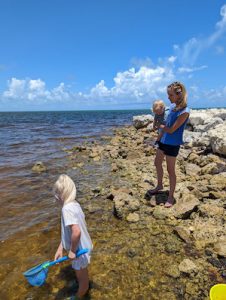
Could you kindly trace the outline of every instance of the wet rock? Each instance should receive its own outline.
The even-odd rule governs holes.
[[[134,249],[129,249],[127,252],[127,256],[131,258],[135,257],[137,254],[136,250]]]
[[[117,217],[122,218],[126,216],[129,212],[133,212],[139,210],[140,206],[140,205],[139,201],[135,199],[135,198],[128,194],[122,192],[117,194],[116,195],[113,200],[114,204],[114,210]]]
[[[135,223],[139,221],[140,220],[140,216],[136,213],[131,213],[127,216],[126,220],[131,223]]]
[[[175,279],[180,277],[180,272],[177,265],[171,265],[165,270],[165,274],[170,277],[175,278]]]
[[[189,275],[193,273],[197,273],[198,269],[197,267],[193,261],[189,259],[185,259],[180,263],[179,267],[179,271],[186,274],[190,274]]]
[[[165,251],[168,253],[173,254],[171,253],[176,253],[180,252],[181,248],[181,243],[174,235],[170,235],[168,236],[164,239],[165,247]]]
[[[44,162],[38,161],[40,162],[36,162],[34,166],[32,167],[32,171],[40,173],[42,172],[46,172],[47,170],[46,166],[42,163]]]

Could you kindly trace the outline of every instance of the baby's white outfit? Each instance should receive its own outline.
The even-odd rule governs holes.
[[[63,247],[66,251],[69,251],[71,246],[71,229],[69,225],[77,224],[79,226],[81,233],[80,240],[78,246],[76,250],[81,249],[87,248],[91,251],[93,247],[91,239],[86,226],[85,216],[79,203],[75,201],[73,201],[64,205],[62,209],[61,220],[61,239]],[[84,254],[72,261],[72,269],[79,270],[87,267],[90,262],[90,252],[85,254]]]

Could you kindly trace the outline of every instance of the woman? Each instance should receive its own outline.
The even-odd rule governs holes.
[[[149,191],[148,194],[151,196],[157,193],[163,189],[163,185],[162,181],[163,177],[163,171],[162,164],[165,157],[166,157],[167,169],[169,175],[169,179],[170,187],[168,198],[165,204],[165,207],[170,208],[174,203],[174,197],[173,197],[176,185],[176,177],[175,168],[176,158],[179,152],[180,146],[183,142],[183,134],[189,115],[189,109],[187,106],[187,93],[185,88],[183,84],[179,82],[174,82],[167,87],[168,98],[172,104],[166,121],[166,125],[159,125],[162,130],[162,135],[159,143],[159,147],[156,152],[155,163],[157,174],[158,183],[155,189]],[[157,203],[151,203],[155,205]]]

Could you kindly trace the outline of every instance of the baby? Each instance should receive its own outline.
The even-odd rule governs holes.
[[[153,105],[152,110],[154,114],[153,130],[158,130],[158,136],[156,141],[155,144],[158,145],[158,141],[159,142],[162,135],[162,131],[159,127],[161,126],[159,125],[165,125],[166,123],[167,114],[168,108],[166,108],[164,102],[161,100],[157,100],[153,102]]]

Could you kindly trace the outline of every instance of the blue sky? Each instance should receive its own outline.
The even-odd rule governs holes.
[[[166,86],[174,80],[183,82],[187,88],[190,107],[226,107],[226,1],[214,0],[158,0],[88,0],[36,0],[0,0],[0,111],[21,110],[68,110],[91,109],[118,109],[149,108],[154,99],[161,98],[167,103]]]

